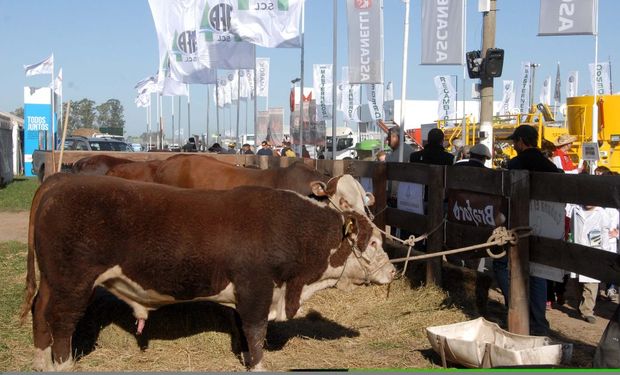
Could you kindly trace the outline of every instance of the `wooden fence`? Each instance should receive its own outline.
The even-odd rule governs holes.
[[[389,226],[404,229],[418,236],[438,226],[444,220],[445,198],[447,192],[456,190],[499,197],[507,202],[507,217],[510,229],[529,225],[530,199],[606,207],[620,208],[620,176],[600,176],[536,173],[520,171],[493,170],[482,168],[452,167],[404,163],[385,163],[351,160],[339,161],[304,159],[303,162],[330,176],[345,174],[371,178],[376,202],[373,208],[376,224],[380,227]],[[514,333],[529,334],[529,307],[528,302],[529,260],[609,282],[620,280],[620,255],[560,240],[530,235],[527,240],[522,240],[508,252],[510,268],[510,299],[508,317],[508,330]],[[474,226],[447,221],[443,230],[434,231],[428,238],[427,247],[429,252],[441,251],[445,246],[450,249],[486,242],[492,232],[492,227]],[[426,214],[422,215],[387,207],[387,189],[389,181],[412,182],[428,186]],[[284,167],[299,159],[243,155],[210,155],[226,162],[246,166],[255,166],[263,169]],[[427,282],[441,284],[441,258],[427,261]],[[140,160],[168,158],[176,153],[110,153],[110,155]],[[94,153],[66,152],[65,160],[69,163]],[[484,257],[485,253],[479,251],[473,256]]]

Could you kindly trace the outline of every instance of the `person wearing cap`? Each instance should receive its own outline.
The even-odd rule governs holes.
[[[470,149],[469,154],[469,159],[464,159],[455,163],[454,166],[466,166],[481,167],[485,167],[485,162],[491,159],[491,154],[487,146],[481,143],[478,143]]]
[[[388,145],[391,150],[390,154],[386,158],[386,162],[399,162],[399,156],[401,144],[403,149],[403,162],[407,162],[414,151],[412,147],[408,144],[400,141],[400,128],[398,125],[393,127],[388,130],[387,141]]]
[[[273,152],[270,147],[269,143],[265,140],[266,141],[262,141],[261,145],[261,149],[258,150],[256,154],[260,156],[273,156]]]
[[[232,142],[228,143],[228,149],[224,152],[221,153],[232,154],[236,154],[236,149],[235,151],[236,144],[235,142]]]
[[[509,160],[507,167],[510,170],[526,170],[538,172],[544,172],[559,173],[561,172],[541,151],[537,146],[538,138],[538,132],[534,127],[527,125],[521,125],[507,138],[513,141],[513,147],[517,152],[517,156]],[[547,335],[549,330],[549,323],[545,317],[547,297],[547,280],[536,276],[529,276],[529,283],[530,327],[530,334],[535,335]],[[508,261],[506,255],[505,257],[493,260],[493,270],[501,290],[504,295],[506,302],[509,300],[509,283],[507,265]]]
[[[244,144],[243,144],[239,152],[241,154],[254,154],[254,152],[253,152],[250,144],[246,143]]]
[[[562,169],[566,173],[574,174],[579,173],[579,169],[577,165],[575,165],[568,154],[568,153],[572,147],[572,143],[578,139],[575,136],[567,134],[561,134],[558,138],[554,143],[555,149],[552,156],[552,159],[556,167]]]
[[[538,138],[538,132],[534,127],[527,125],[521,125],[506,139],[513,140],[513,148],[517,151],[517,156],[509,160],[507,166],[508,170],[519,169],[540,172],[559,172],[558,168],[547,158],[543,154],[537,146]]]
[[[434,128],[429,131],[427,143],[423,150],[412,153],[409,159],[410,162],[439,165],[454,165],[454,156],[446,151],[445,150],[443,145],[444,139],[444,135],[443,131],[437,128]]]

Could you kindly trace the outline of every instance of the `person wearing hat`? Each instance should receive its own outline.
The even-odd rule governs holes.
[[[228,144],[228,148],[226,152],[224,153],[231,154],[236,154],[236,149],[235,151],[236,144],[235,142],[231,142],[229,143]]]
[[[427,143],[423,150],[412,153],[410,157],[410,162],[439,165],[454,165],[454,156],[445,150],[443,145],[444,139],[444,135],[443,131],[437,128],[434,128],[429,131]]]
[[[507,166],[509,170],[526,170],[540,172],[560,173],[561,172],[541,151],[537,146],[538,136],[538,132],[534,127],[527,125],[521,125],[507,138],[513,141],[513,147],[517,152],[517,156],[509,160]],[[530,334],[535,335],[547,335],[549,330],[549,323],[546,318],[547,292],[547,280],[536,276],[529,276],[529,283],[530,327]],[[493,269],[499,286],[507,303],[509,300],[509,284],[507,264],[508,264],[507,255],[499,259],[494,259],[493,264]]]
[[[386,158],[386,162],[399,162],[399,151],[402,143],[403,151],[403,163],[409,160],[410,156],[414,151],[412,147],[408,144],[400,141],[400,127],[397,125],[388,130],[387,138],[386,140],[391,150],[390,154]]]
[[[243,144],[239,152],[241,154],[254,154],[254,152],[253,152],[250,144],[246,143],[244,144]]]
[[[470,149],[469,154],[469,159],[464,159],[455,163],[454,166],[466,166],[481,167],[485,167],[485,162],[491,159],[491,154],[487,146],[481,143],[478,143]]]
[[[562,169],[565,173],[569,173],[574,174],[579,173],[579,169],[577,165],[575,165],[568,154],[572,147],[572,143],[576,141],[578,137],[568,134],[561,134],[558,138],[554,143],[556,148],[553,153],[552,159],[557,168]]]
[[[266,141],[262,141],[261,145],[261,149],[258,150],[256,154],[262,156],[273,156],[273,152],[270,147],[269,143],[265,140]]]

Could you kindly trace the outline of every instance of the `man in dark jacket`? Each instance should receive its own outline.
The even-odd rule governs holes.
[[[560,172],[553,162],[544,156],[541,151],[537,146],[538,138],[538,132],[534,127],[527,125],[521,125],[507,138],[513,141],[513,146],[518,155],[510,160],[507,165],[508,169],[513,170],[520,169],[538,172],[547,172],[558,173]],[[539,277],[530,276],[529,280],[530,328],[530,334],[535,335],[547,335],[549,330],[549,323],[545,316],[547,296],[547,280]],[[494,260],[493,268],[505,298],[508,300],[508,282],[507,259],[503,258]]]
[[[415,162],[427,164],[442,165],[453,165],[454,161],[454,155],[446,152],[443,146],[444,134],[440,129],[434,128],[429,131],[427,144],[423,150],[415,152],[410,155],[410,162]]]

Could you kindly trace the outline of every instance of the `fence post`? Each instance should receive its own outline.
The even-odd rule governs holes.
[[[429,165],[429,171],[427,184],[428,188],[428,197],[427,214],[428,220],[427,231],[433,230],[443,221],[444,215],[444,189],[445,183],[444,178],[445,166],[435,166]],[[434,258],[427,261],[426,268],[426,285],[434,284],[440,286],[442,283],[441,266],[442,258]],[[428,253],[441,251],[444,243],[444,231],[441,227],[429,235],[426,248]]]
[[[510,297],[508,313],[508,330],[513,333],[525,335],[529,335],[529,240],[526,238],[518,241],[517,246],[511,246],[510,250],[508,254],[510,270]],[[510,205],[510,227],[529,226],[529,207],[530,199],[529,172],[521,170],[511,170],[508,177],[510,189],[509,193]]]
[[[372,177],[373,185],[373,194],[375,198],[375,201],[373,213],[375,216],[373,223],[379,228],[385,231],[386,221],[385,211],[387,207],[387,163],[381,162],[375,162],[374,165]]]

